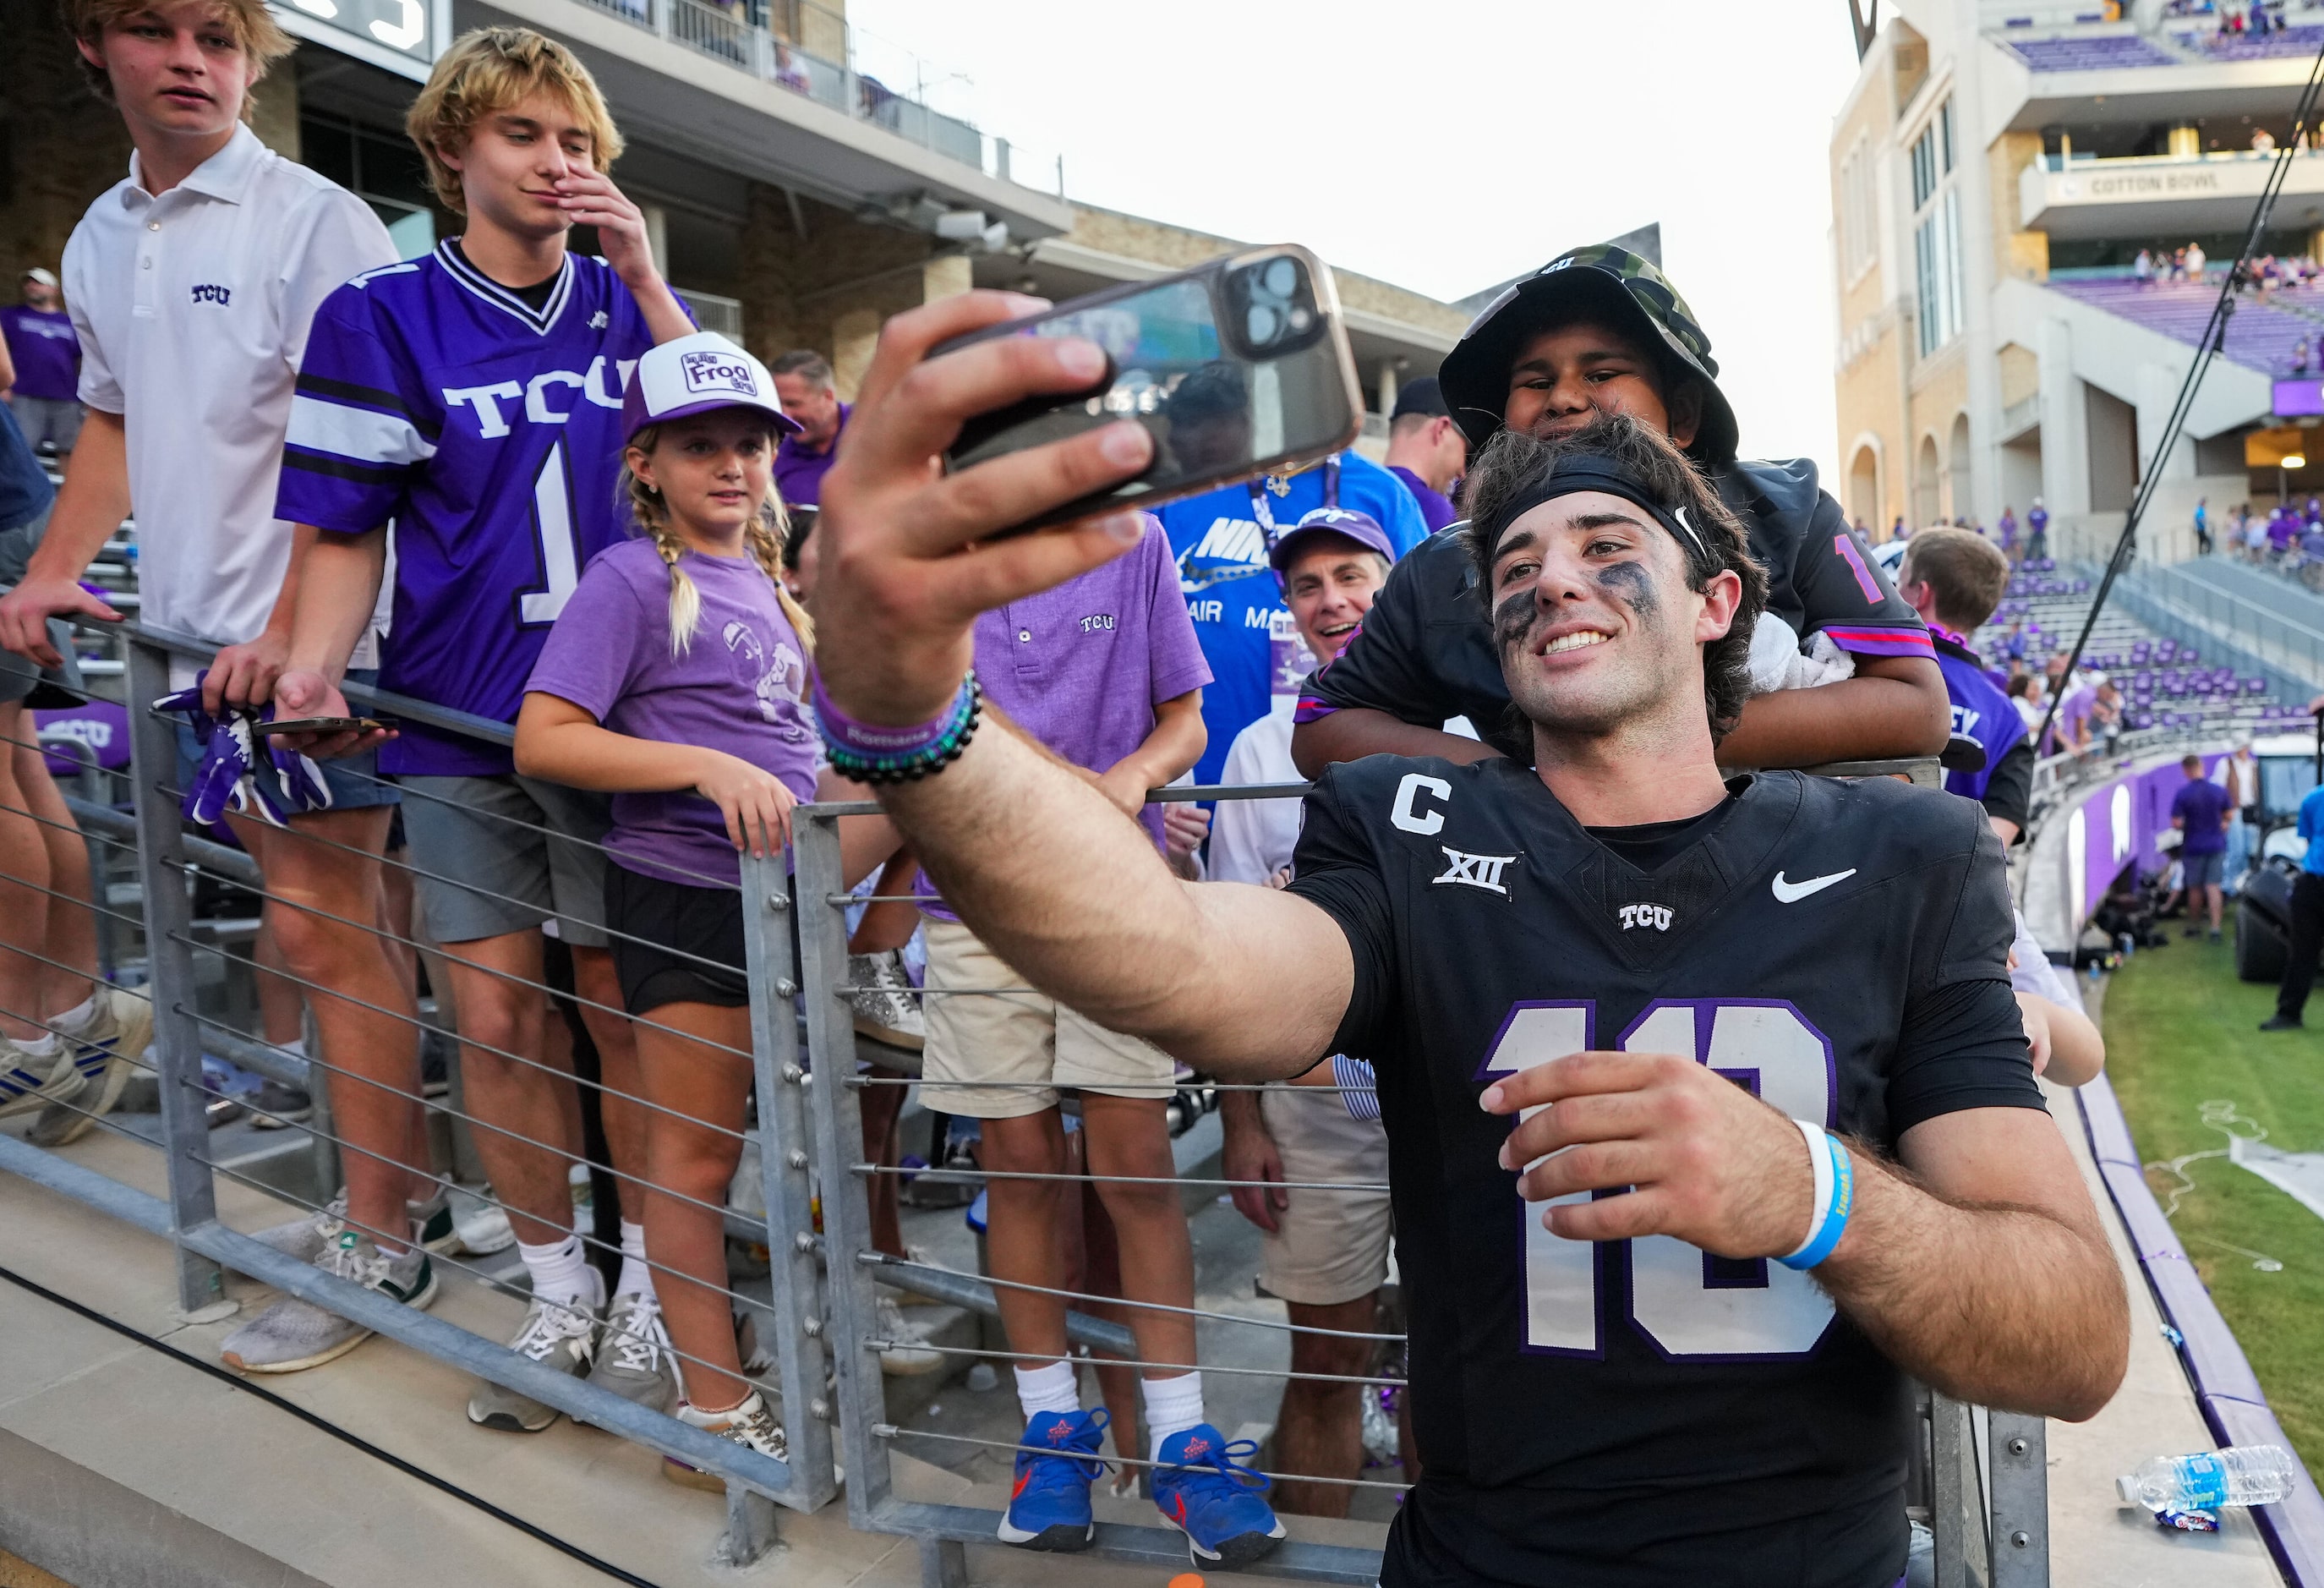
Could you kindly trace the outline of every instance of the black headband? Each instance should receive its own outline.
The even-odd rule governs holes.
[[[1558,459],[1549,475],[1520,493],[1506,504],[1488,529],[1485,544],[1497,551],[1499,539],[1516,521],[1538,505],[1569,494],[1589,492],[1609,494],[1624,499],[1645,510],[1681,544],[1706,561],[1711,555],[1705,540],[1687,521],[1684,509],[1665,509],[1637,477],[1605,455],[1581,454]]]

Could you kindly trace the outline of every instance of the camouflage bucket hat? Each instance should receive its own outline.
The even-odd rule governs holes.
[[[1441,367],[1438,379],[1448,407],[1473,447],[1480,447],[1501,428],[1510,367],[1526,338],[1547,324],[1581,318],[1600,319],[1664,355],[1669,374],[1689,373],[1701,379],[1704,413],[1689,452],[1703,463],[1733,459],[1738,439],[1738,422],[1716,383],[1718,369],[1709,340],[1688,306],[1655,265],[1642,256],[1611,244],[1572,249],[1503,291],[1476,317]]]

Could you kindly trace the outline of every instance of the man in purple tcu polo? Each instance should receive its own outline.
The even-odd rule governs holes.
[[[2174,795],[2171,808],[2172,826],[2184,835],[2179,851],[2182,866],[2188,923],[2183,935],[2192,939],[2201,928],[2199,918],[2203,908],[2208,906],[2209,939],[2220,940],[2223,903],[2222,870],[2233,804],[2227,789],[2206,778],[2202,756],[2190,753],[2181,761],[2188,780]]]

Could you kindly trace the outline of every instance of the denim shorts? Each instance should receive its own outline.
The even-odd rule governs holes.
[[[393,783],[382,780],[377,771],[376,750],[347,757],[316,762],[331,798],[331,809],[357,809],[396,806],[401,802],[401,792]],[[175,729],[178,755],[176,789],[180,796],[190,787],[207,752],[189,725],[180,719]],[[350,669],[346,676],[352,681],[366,685],[376,683],[377,672],[373,669]]]

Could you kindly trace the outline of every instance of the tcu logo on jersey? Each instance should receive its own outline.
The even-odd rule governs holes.
[[[1645,927],[1666,933],[1672,922],[1673,911],[1669,907],[1651,904],[1634,904],[1622,906],[1618,912],[1621,927],[1626,930]]]
[[[194,284],[190,290],[192,301],[196,304],[208,303],[223,306],[230,305],[231,289],[226,286],[213,283]]]
[[[678,361],[688,392],[722,392],[755,398],[761,395],[748,365],[742,360],[710,350],[683,354]]]
[[[1508,891],[1500,880],[1506,868],[1517,856],[1472,854],[1444,846],[1440,847],[1447,862],[1447,870],[1433,880],[1434,886],[1450,883],[1469,886],[1507,896]]]

